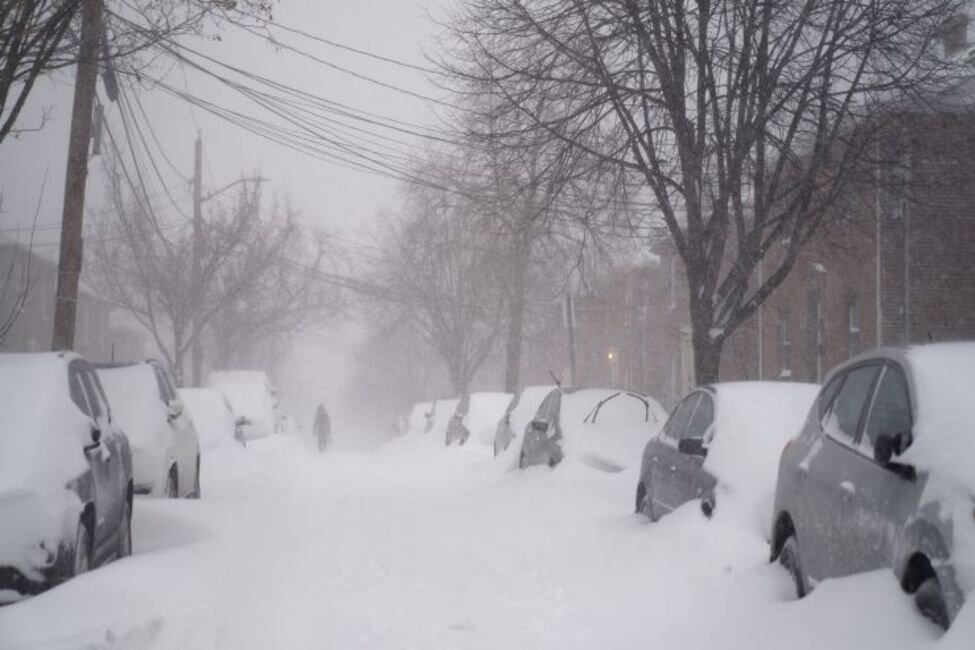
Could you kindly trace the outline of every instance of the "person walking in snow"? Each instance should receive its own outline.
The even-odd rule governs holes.
[[[313,426],[313,432],[316,438],[319,451],[324,451],[331,442],[331,427],[330,418],[324,406],[320,403],[316,411]]]

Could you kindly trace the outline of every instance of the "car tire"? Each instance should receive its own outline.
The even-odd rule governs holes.
[[[196,464],[193,490],[188,494],[187,498],[194,499],[201,499],[200,471],[200,457],[198,456],[196,460]]]
[[[780,564],[788,573],[793,583],[797,598],[803,598],[807,592],[805,578],[802,571],[797,540],[796,536],[792,533],[784,542],[778,556],[778,560]]]
[[[75,543],[72,550],[71,561],[71,576],[77,576],[87,572],[91,567],[91,535],[88,525],[82,521],[80,521],[77,528]]]
[[[653,508],[652,497],[649,492],[642,483],[638,487],[636,501],[636,512],[646,517],[652,522],[657,521]]]
[[[132,555],[132,503],[130,498],[126,498],[122,517],[119,528],[118,535],[117,554],[118,558],[128,557]]]
[[[165,488],[164,497],[170,499],[178,498],[179,495],[178,490],[178,477],[175,468],[173,468],[168,472]]]
[[[921,583],[914,595],[915,605],[923,616],[946,631],[950,624],[947,608],[940,582],[936,576],[931,576]]]

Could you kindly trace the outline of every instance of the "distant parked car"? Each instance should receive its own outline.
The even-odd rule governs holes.
[[[264,437],[282,432],[283,424],[275,390],[272,386],[266,374],[262,371],[238,370],[226,370],[212,373],[208,380],[208,385],[223,392],[230,402],[246,439],[250,440]]]
[[[524,388],[520,394],[510,401],[504,414],[497,423],[494,440],[494,455],[497,456],[507,449],[523,432],[545,398],[555,387],[551,386],[531,386]]]
[[[445,442],[449,446],[453,441],[461,445],[465,444],[473,433],[476,441],[487,444],[491,442],[496,424],[501,414],[505,412],[513,397],[510,393],[498,392],[478,392],[465,396],[461,399],[448,426]]]
[[[602,470],[616,472],[636,463],[647,440],[658,431],[664,411],[653,399],[633,392],[610,389],[582,389],[556,388],[548,394],[525,429],[519,459],[519,468],[537,465],[557,466],[565,456],[575,456],[583,462]]]
[[[771,555],[789,570],[800,598],[823,579],[891,567],[903,590],[913,595],[920,612],[943,627],[949,627],[975,582],[975,342],[877,350],[854,359],[831,372],[799,437],[787,445],[781,456],[775,499]]]
[[[132,461],[128,441],[112,417],[112,411],[92,365],[75,353],[0,354],[0,604],[39,592],[62,581],[132,552],[131,524],[133,501]]]
[[[245,445],[242,428],[237,422],[230,403],[224,394],[214,388],[179,388],[177,394],[187,410],[198,436],[201,450],[213,449],[229,443]]]
[[[648,442],[643,453],[640,477],[636,490],[636,510],[654,521],[690,500],[701,499],[702,512],[709,518],[719,503],[728,500],[736,506],[739,522],[759,530],[767,530],[776,478],[776,461],[785,442],[798,434],[819,389],[819,385],[787,382],[735,382],[703,386],[690,392],[675,408],[660,434]]]
[[[128,436],[132,449],[135,489],[135,493],[170,498],[200,498],[200,445],[196,430],[168,372],[156,360],[138,362],[96,364],[97,371],[119,423]]]
[[[426,432],[436,439],[444,439],[452,417],[455,412],[460,401],[459,398],[439,400],[434,402],[431,411],[428,416]]]
[[[415,435],[426,433],[429,414],[433,407],[433,403],[428,402],[414,404],[409,415],[406,419],[406,433]]]

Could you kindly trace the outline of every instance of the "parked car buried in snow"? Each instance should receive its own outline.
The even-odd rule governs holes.
[[[675,408],[660,434],[648,442],[643,453],[640,476],[636,491],[636,510],[654,521],[690,500],[701,499],[702,512],[709,518],[719,503],[733,505],[735,523],[765,533],[767,529],[775,486],[777,458],[785,442],[798,434],[819,389],[819,385],[787,382],[733,382],[703,386],[690,392]]]
[[[237,422],[231,406],[225,395],[216,389],[208,388],[180,388],[178,392],[179,397],[187,410],[199,439],[201,449],[213,449],[229,443],[245,444],[242,428]]]
[[[519,434],[523,432],[544,399],[556,387],[552,386],[532,386],[524,388],[521,393],[509,402],[507,409],[498,422],[495,430],[494,445],[494,455],[498,456],[507,449],[518,438]]]
[[[128,440],[113,418],[113,413],[91,364],[74,353],[0,354],[0,604],[38,592],[117,557],[132,554],[131,522],[133,501],[132,464]]]
[[[275,391],[264,371],[236,370],[216,371],[209,376],[208,385],[220,391],[226,395],[240,424],[245,438],[249,440],[265,437],[281,432],[283,425]]]
[[[128,436],[132,449],[135,493],[172,498],[200,498],[200,447],[196,430],[168,372],[155,360],[139,362],[96,364],[97,371],[119,423]]]
[[[519,469],[541,464],[556,467],[566,456],[575,457],[587,464],[604,471],[617,472],[636,463],[647,440],[658,431],[663,412],[662,408],[651,398],[631,392],[611,389],[587,389],[555,388],[545,397],[533,418],[526,426],[519,455]]]
[[[495,424],[511,402],[513,397],[510,393],[496,392],[478,392],[463,397],[458,404],[448,426],[445,441],[448,446],[454,441],[463,446],[473,433],[477,442],[488,444],[494,431]]]
[[[966,595],[975,587],[975,342],[877,350],[857,357],[831,372],[799,437],[787,445],[781,456],[775,498],[771,553],[791,574],[799,597],[824,579],[890,567],[905,592],[912,594],[921,613],[946,628],[961,608]]]

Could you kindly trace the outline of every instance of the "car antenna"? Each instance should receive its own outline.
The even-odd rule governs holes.
[[[552,378],[558,388],[562,388],[562,385],[560,380],[549,368],[548,373]]]

